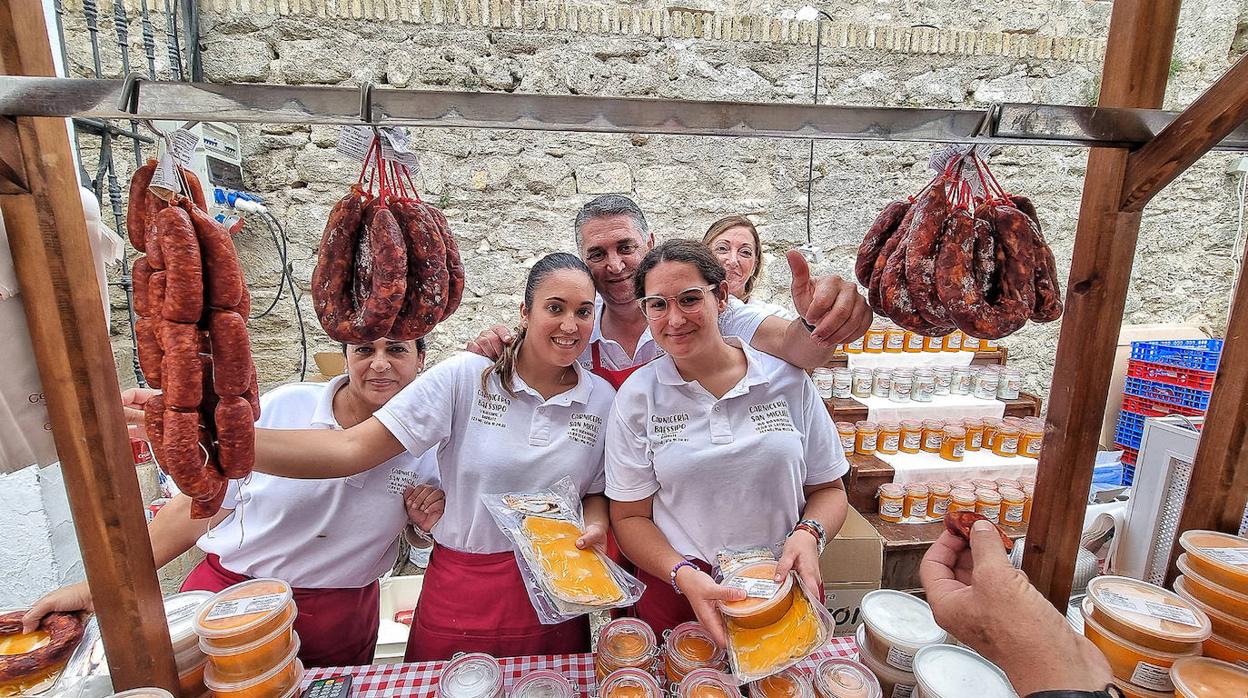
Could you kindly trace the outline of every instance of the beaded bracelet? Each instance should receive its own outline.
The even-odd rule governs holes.
[[[683,559],[673,567],[670,573],[670,579],[673,588],[678,595],[683,595],[683,591],[679,587],[676,582],[677,572],[683,567],[689,567],[696,570],[700,569],[694,563],[687,559]]]

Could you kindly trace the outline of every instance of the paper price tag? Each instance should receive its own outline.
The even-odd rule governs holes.
[[[199,142],[199,136],[186,129],[177,129],[167,136],[167,146],[175,161],[184,166],[190,167],[195,149]]]
[[[908,672],[913,670],[914,655],[898,648],[894,646],[890,648],[886,659],[886,663],[891,666]]]
[[[1248,548],[1200,548],[1201,552],[1221,562],[1236,566],[1248,566]]]
[[[388,127],[380,130],[383,136],[381,147],[383,158],[394,161],[407,167],[414,173],[419,172],[419,164],[415,153],[411,151],[407,133],[399,128]]]
[[[371,127],[361,126],[345,126],[341,128],[336,151],[349,157],[362,161],[367,158],[373,142],[374,134]]]
[[[265,612],[273,610],[283,605],[287,600],[285,594],[266,594],[218,602],[210,612],[204,618],[209,621],[238,616]]]
[[[172,199],[174,195],[181,193],[182,187],[172,154],[167,149],[159,159],[149,187],[159,197],[167,201]]]
[[[1163,603],[1134,598],[1112,592],[1104,591],[1099,594],[1097,602],[1119,610],[1135,613],[1200,628],[1201,624],[1195,615],[1188,609]]]
[[[771,580],[746,577],[735,577],[725,582],[724,586],[735,589],[740,589],[745,591],[748,597],[761,598],[772,598],[779,590],[781,585]]]

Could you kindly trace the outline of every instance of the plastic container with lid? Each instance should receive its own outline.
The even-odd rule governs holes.
[[[960,511],[975,511],[978,504],[978,496],[972,491],[961,489],[953,489],[951,493],[949,507],[949,511],[957,512]]]
[[[1022,490],[1010,487],[1004,487],[999,492],[1001,500],[999,520],[1003,525],[1018,526],[1023,523],[1026,504],[1026,496]]]
[[[859,627],[856,637],[858,645],[860,649],[859,660],[876,678],[880,686],[882,695],[887,697],[900,696],[911,696],[917,684],[914,675],[910,672],[897,669],[874,655],[865,648],[867,629],[865,625]]]
[[[753,682],[749,686],[748,693],[751,698],[816,698],[811,680],[796,670],[791,668]]]
[[[875,422],[864,420],[855,423],[856,434],[855,439],[854,452],[861,454],[872,454],[876,452],[878,437],[878,426]]]
[[[928,336],[930,337],[925,337],[923,350],[926,352],[939,352],[943,351],[945,342],[945,336]]]
[[[746,628],[762,628],[776,622],[789,610],[793,602],[793,574],[788,575],[780,584],[774,583],[777,567],[776,561],[760,561],[738,569],[724,579],[722,585],[732,588],[751,589],[750,594],[745,600],[720,602],[720,611],[737,625]],[[761,589],[751,587],[760,584]]]
[[[190,591],[169,596],[164,598],[164,607],[176,664],[180,672],[190,670],[202,665],[205,656],[199,648],[199,639],[195,630],[195,617],[204,604],[213,598],[213,593],[206,591]]]
[[[1090,602],[1090,617],[1110,632],[1125,640],[1147,648],[1174,653],[1189,652],[1210,636],[1212,630],[1209,618],[1197,607],[1177,594],[1148,583],[1124,577],[1102,576],[1089,581],[1087,595]]]
[[[876,397],[887,398],[891,392],[892,374],[892,368],[880,367],[873,370],[872,396]]]
[[[216,674],[214,663],[209,661],[204,673],[204,684],[218,698],[269,698],[283,695],[293,688],[297,689],[302,678],[304,669],[297,657],[299,642],[297,637],[289,654],[267,671],[243,680],[234,681]]]
[[[1192,597],[1217,610],[1248,622],[1248,594],[1241,594],[1225,587],[1205,577],[1191,567],[1189,554],[1185,553],[1180,555],[1176,563],[1185,580],[1185,589]]]
[[[928,484],[929,493],[928,512],[927,511],[928,518],[941,518],[948,512],[950,503],[951,493],[951,488],[949,484],[941,482],[932,482]]]
[[[853,423],[847,422],[837,422],[835,424],[842,447],[846,455],[852,455],[855,451],[855,445],[856,429]]]
[[[885,330],[883,326],[877,325],[872,325],[867,331],[862,339],[863,343],[861,348],[862,352],[875,354],[882,353],[884,349],[885,337]]]
[[[750,681],[773,674],[797,663],[829,639],[830,633],[816,610],[819,600],[808,595],[796,585],[790,595],[792,600],[783,616],[774,622],[758,628],[743,627],[731,617],[725,616],[728,637],[729,657],[733,673],[743,681]]]
[[[883,351],[886,353],[902,353],[904,349],[906,331],[896,325],[890,324],[885,328],[884,339],[884,346]]]
[[[514,683],[509,694],[511,698],[576,698],[576,690],[568,679],[558,672],[550,670],[538,670],[527,674]]]
[[[208,690],[204,682],[204,677],[209,659],[205,656],[198,665],[183,669],[179,666],[179,687],[181,696],[199,697],[204,695]]]
[[[874,376],[872,369],[868,368],[855,368],[852,373],[851,396],[861,398],[871,396],[873,384]]]
[[[271,637],[273,633],[283,627],[290,628],[296,615],[296,609],[290,585],[280,579],[261,578],[241,582],[222,591],[201,607],[194,619],[194,629],[201,639],[200,646],[226,649],[251,645],[262,639]]]
[[[282,661],[298,641],[297,636],[292,629],[294,617],[278,628],[269,635],[247,644],[228,648],[213,647],[202,640],[199,648],[211,661],[216,675],[223,680],[237,682],[266,672]]]
[[[884,422],[879,424],[879,431],[877,443],[877,452],[887,454],[895,454],[900,450],[901,428],[899,423],[895,422]]]
[[[444,665],[438,679],[436,694],[439,698],[497,698],[503,695],[503,671],[497,659],[485,653],[468,653],[455,656]]]
[[[837,368],[833,370],[832,398],[849,398],[852,394],[852,371],[847,368]]]
[[[975,511],[995,524],[1000,522],[1000,515],[1002,499],[1001,495],[996,491],[984,489],[976,490],[977,503]]]
[[[946,427],[940,450],[940,457],[945,460],[956,462],[962,461],[965,455],[966,435],[966,431],[960,427]]]
[[[823,660],[814,669],[812,673],[815,692],[818,698],[882,698],[883,694],[878,679],[865,665],[853,660],[841,658]]]
[[[665,676],[670,685],[676,685],[691,672],[700,668],[709,668],[719,670],[726,668],[726,651],[717,645],[701,624],[693,620],[681,624],[664,634],[665,643],[664,662]]]
[[[922,437],[921,450],[930,453],[939,453],[944,436],[944,424],[942,420],[936,419],[926,419],[922,421]]]
[[[1238,667],[1225,662],[1207,658],[1185,658],[1175,663],[1171,670],[1171,679],[1175,686],[1175,698],[1223,698],[1248,695],[1248,668]]]
[[[889,397],[890,402],[903,403],[908,403],[913,399],[914,375],[913,370],[907,369],[897,369],[893,370],[892,384]]]
[[[663,698],[664,693],[657,679],[651,673],[635,668],[623,668],[612,673],[599,683],[598,694],[599,698]]]
[[[993,445],[992,450],[994,454],[1003,457],[1013,457],[1018,455],[1019,438],[1020,434],[1018,427],[1003,424],[997,431],[993,441]]]
[[[891,590],[875,590],[863,596],[860,607],[865,629],[866,651],[885,663],[902,671],[911,671],[914,656],[921,647],[945,642],[947,635],[937,624],[927,603],[911,595]]]
[[[886,483],[880,486],[878,493],[878,510],[881,520],[893,523],[899,523],[904,517],[905,490],[902,485],[891,483]]]
[[[599,630],[594,659],[597,679],[601,681],[608,675],[621,668],[630,667],[645,669],[652,668],[659,653],[657,639],[652,629],[645,621],[635,618],[618,618],[603,625]]]
[[[1009,680],[1003,671],[973,651],[959,646],[941,644],[924,647],[915,655],[913,671],[918,689],[918,695],[925,698],[1018,698]]]
[[[1199,645],[1181,652],[1170,652],[1142,646],[1120,637],[1107,629],[1091,617],[1092,607],[1091,600],[1085,597],[1081,610],[1084,621],[1084,634],[1105,656],[1114,677],[1137,686],[1157,691],[1173,691],[1168,669],[1177,661],[1187,656],[1200,656]]]
[[[155,687],[142,687],[111,694],[106,698],[175,698],[170,692],[164,689]]]
[[[924,351],[926,342],[924,335],[910,331],[905,332],[903,351],[906,353],[920,353]]]
[[[918,420],[912,420],[904,419],[900,421],[901,437],[899,448],[901,452],[910,453],[917,453],[921,450],[922,440],[922,422]]]
[[[957,352],[962,350],[964,334],[959,330],[955,330],[943,338],[943,352]]]
[[[909,483],[904,486],[904,497],[903,513],[906,518],[924,519],[927,515],[930,493],[928,487],[921,483]]]
[[[979,451],[982,445],[985,429],[985,425],[983,419],[973,418],[969,418],[962,421],[962,426],[965,430],[967,434],[965,448],[968,451]]]
[[[681,680],[675,691],[676,698],[737,698],[740,694],[735,680],[730,676],[715,669],[703,668],[694,670]]]
[[[1248,645],[1237,644],[1213,634],[1209,639],[1205,640],[1202,646],[1202,655],[1229,662],[1236,665],[1248,667]]]
[[[1193,596],[1186,588],[1187,580],[1180,576],[1174,583],[1174,590],[1179,596],[1199,609],[1210,621],[1212,632],[1220,637],[1238,644],[1248,644],[1248,619],[1243,619],[1232,616],[1204,603]]]
[[[1191,568],[1207,579],[1239,593],[1248,594],[1248,539],[1218,532],[1197,530],[1183,532],[1179,540],[1180,544],[1188,554],[1188,563]]]

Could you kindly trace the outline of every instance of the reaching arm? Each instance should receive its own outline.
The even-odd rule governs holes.
[[[366,471],[403,452],[405,448],[375,416],[347,430],[317,429],[256,429],[255,471],[291,478],[318,479],[345,477]]]

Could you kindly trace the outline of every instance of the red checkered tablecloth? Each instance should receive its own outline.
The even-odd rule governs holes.
[[[304,678],[304,687],[313,680],[349,673],[353,678],[352,698],[430,697],[434,695],[439,675],[445,662],[371,665],[366,666],[321,668],[308,670]],[[595,696],[597,688],[592,654],[513,657],[499,660],[504,672],[505,689],[509,692],[513,683],[526,674],[542,669],[555,670],[569,679],[582,697]],[[837,637],[799,664],[797,669],[808,672],[819,662],[827,658],[856,656],[857,647],[853,637]]]

